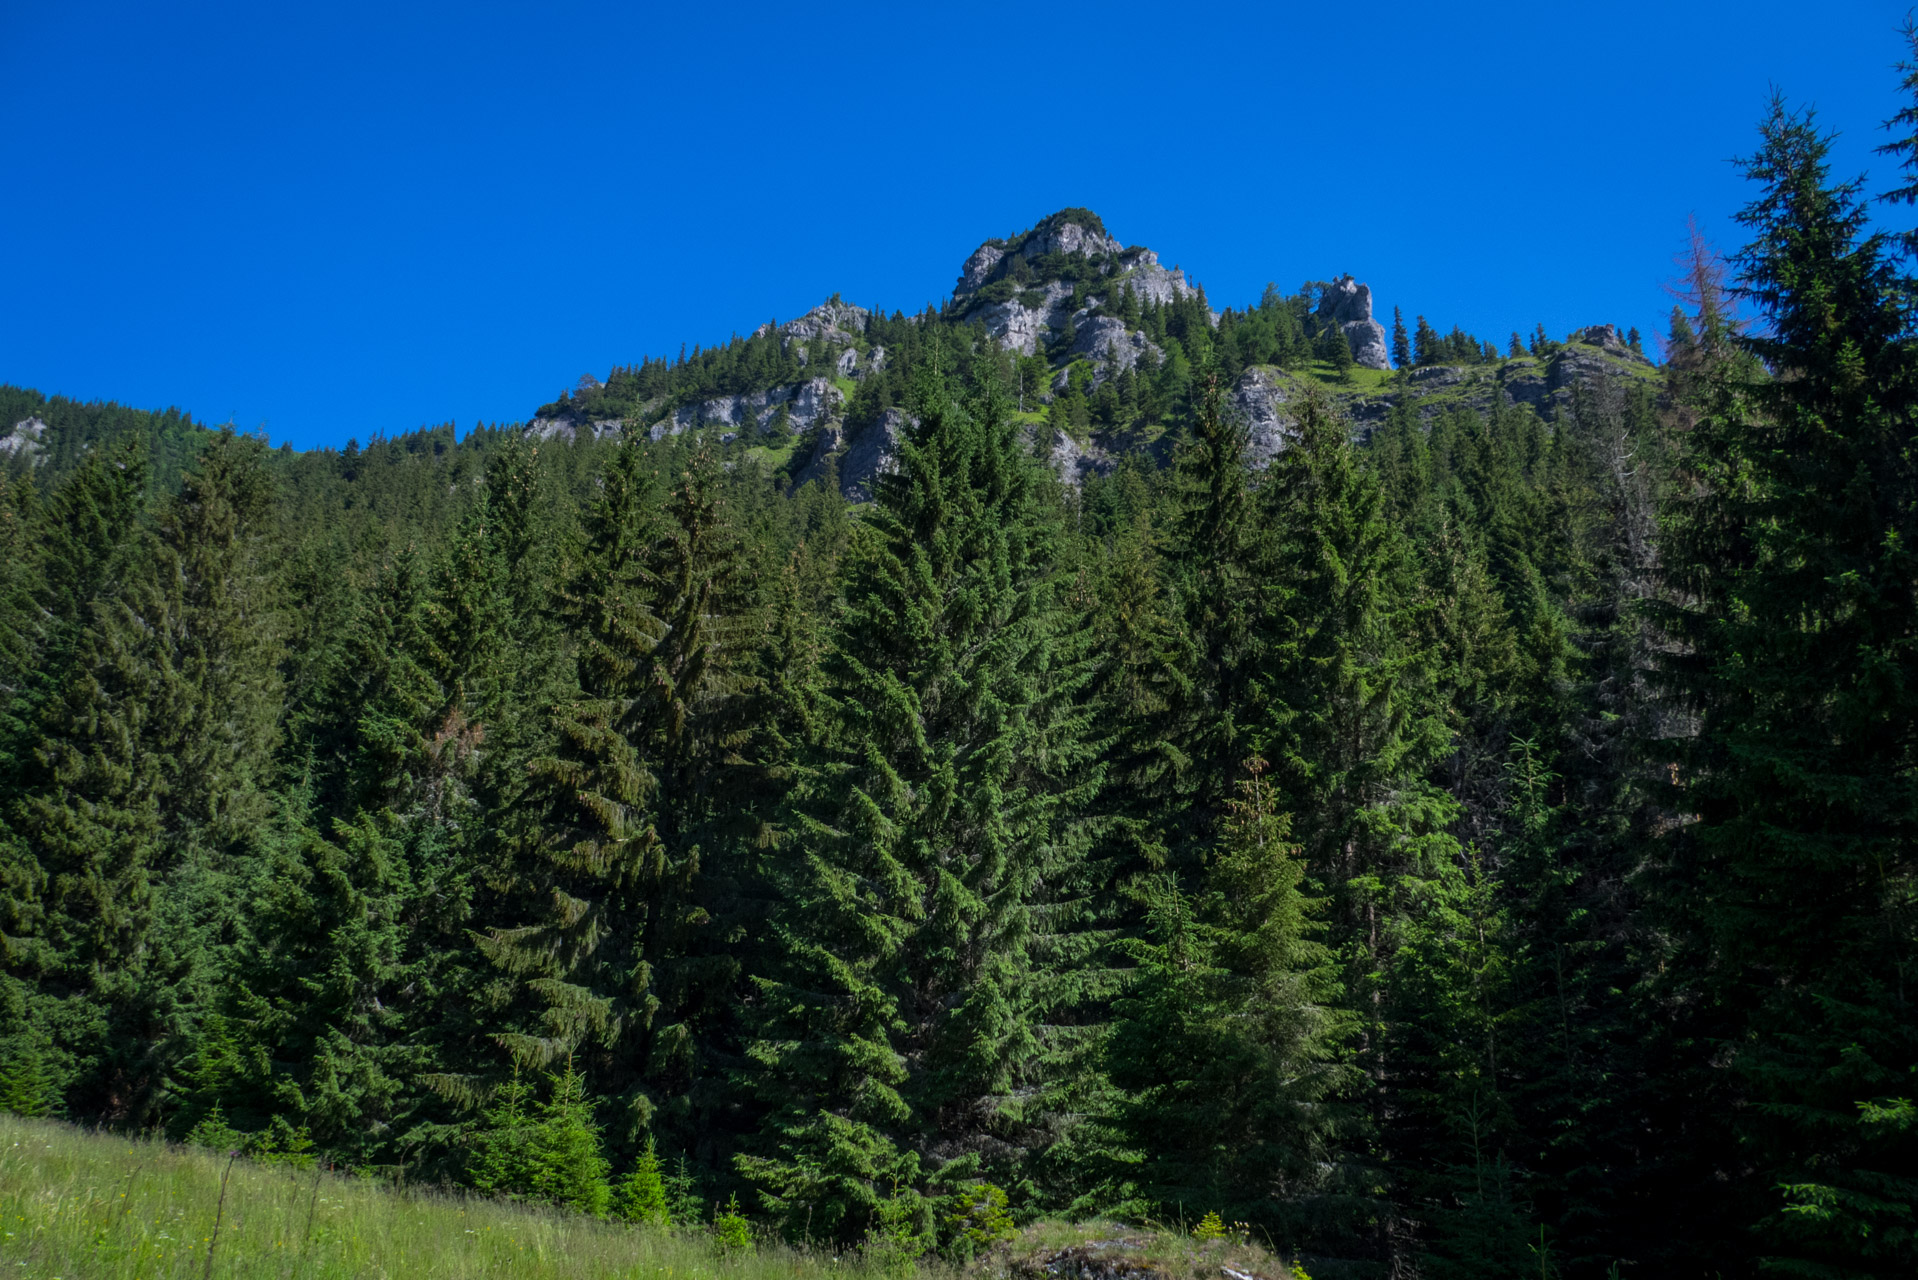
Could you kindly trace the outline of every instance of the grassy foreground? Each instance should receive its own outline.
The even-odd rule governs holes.
[[[210,1274],[221,1280],[548,1280],[772,1280],[773,1276],[879,1280],[855,1257],[840,1259],[773,1246],[726,1255],[706,1236],[645,1230],[499,1202],[391,1189],[381,1184],[240,1160],[232,1163],[223,1212],[218,1209],[225,1156],[144,1141],[89,1134],[64,1125],[0,1115],[0,1277],[22,1280],[204,1280],[216,1212],[221,1221]]]
[[[917,1267],[874,1265],[857,1253],[835,1256],[766,1242],[753,1249],[727,1251],[706,1233],[652,1230],[494,1200],[391,1187],[380,1182],[229,1158],[209,1151],[85,1132],[64,1124],[0,1114],[0,1280],[503,1280],[910,1280],[1007,1280],[1057,1273],[1156,1276],[1164,1280],[1305,1280],[1244,1236],[1213,1239],[1110,1223],[1036,1223],[963,1270],[929,1258]]]

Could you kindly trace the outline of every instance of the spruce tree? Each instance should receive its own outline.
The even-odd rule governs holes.
[[[1441,340],[1437,332],[1422,315],[1416,318],[1413,348],[1414,352],[1414,363],[1418,366],[1425,366],[1442,362]]]
[[[1207,841],[1230,793],[1228,780],[1249,751],[1249,734],[1257,719],[1259,636],[1254,627],[1265,549],[1254,509],[1247,459],[1248,428],[1226,408],[1224,387],[1215,367],[1201,373],[1200,398],[1188,433],[1175,456],[1171,516],[1175,582],[1190,652],[1187,669],[1179,674],[1167,737],[1177,757],[1183,799],[1170,819],[1175,825],[1173,844]]]
[[[759,1033],[751,1048],[758,1092],[769,1107],[770,1140],[739,1164],[789,1232],[856,1240],[876,1223],[894,1185],[913,1191],[925,1175],[987,1167],[1009,1181],[1045,1128],[1021,1098],[1035,1085],[1047,996],[1036,971],[1059,925],[1041,922],[1042,886],[1070,871],[1080,849],[1077,808],[1086,802],[1081,718],[1071,705],[1079,680],[1053,592],[1054,533],[1040,503],[1041,475],[1019,445],[1004,391],[990,380],[968,408],[955,402],[938,367],[917,372],[914,429],[902,445],[899,471],[880,480],[874,508],[853,544],[847,611],[836,629],[824,671],[829,746],[798,799],[791,835],[771,861],[780,905],[772,923],[782,952],[773,973],[758,978]]]
[[[1420,908],[1420,886],[1459,853],[1447,829],[1455,817],[1455,804],[1426,777],[1448,741],[1430,684],[1432,657],[1408,627],[1406,545],[1387,523],[1378,483],[1359,466],[1344,426],[1315,394],[1300,402],[1295,442],[1275,460],[1260,494],[1260,509],[1274,542],[1258,608],[1260,715],[1254,740],[1259,754],[1271,760],[1275,787],[1297,820],[1309,872],[1328,888],[1328,941],[1338,955],[1348,1003],[1359,1015],[1354,1047],[1368,1081],[1363,1094],[1377,1162],[1389,1147],[1395,1035],[1389,1014],[1402,921]],[[1403,1247],[1395,1227],[1377,1219],[1365,1239],[1345,1242],[1389,1263]]]
[[[1694,739],[1672,745],[1693,820],[1666,839],[1668,900],[1714,1020],[1708,1026],[1734,1073],[1739,1174],[1721,1186],[1720,1217],[1760,1227],[1759,1235],[1721,1246],[1803,1274],[1898,1275],[1918,1264],[1908,1207],[1918,1199],[1918,1134],[1907,1097],[1918,1060],[1918,1013],[1910,1008],[1914,821],[1918,814],[1908,763],[1912,547],[1910,295],[1882,236],[1867,234],[1859,183],[1830,180],[1827,137],[1776,100],[1745,170],[1760,192],[1740,216],[1755,238],[1737,259],[1739,294],[1766,322],[1737,343],[1773,377],[1727,353],[1695,385],[1688,465],[1696,480],[1674,514],[1665,623],[1684,644],[1666,670],[1698,722]],[[1708,322],[1706,342],[1724,347]]]
[[[649,810],[658,781],[634,744],[642,732],[642,692],[663,627],[651,607],[646,560],[653,533],[653,477],[637,441],[629,435],[601,476],[599,496],[585,527],[586,540],[560,594],[558,607],[577,637],[577,696],[554,712],[555,752],[530,762],[527,788],[517,806],[509,901],[534,917],[530,923],[494,927],[481,948],[498,967],[523,981],[524,1021],[499,1033],[516,1062],[544,1066],[589,1047],[603,1055],[648,1027],[659,1005],[641,949],[652,902],[666,877],[684,873],[668,865]],[[651,1108],[628,1071],[623,1100],[635,1122],[643,1125]]]
[[[1317,940],[1298,847],[1287,842],[1289,819],[1275,810],[1276,795],[1255,757],[1223,823],[1219,843],[1194,892],[1168,874],[1149,888],[1149,931],[1129,947],[1139,972],[1119,1003],[1107,1054],[1112,1081],[1124,1093],[1111,1119],[1121,1151],[1112,1192],[1124,1210],[1163,1219],[1202,1207],[1292,1238],[1313,1217],[1339,1158],[1340,1116],[1331,1100],[1349,1081],[1339,1053],[1350,1019],[1339,1007],[1339,986],[1330,952]]]

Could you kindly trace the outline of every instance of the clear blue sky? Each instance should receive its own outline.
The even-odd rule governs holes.
[[[219,5],[0,0],[0,151],[10,182],[0,209],[0,381],[233,422],[305,448],[435,423],[520,420],[583,374],[793,316],[835,291],[864,304],[909,310],[944,296],[969,250],[1068,204],[1096,208],[1116,235],[1188,268],[1219,307],[1346,270],[1371,283],[1379,302],[1497,338],[1542,320],[1555,334],[1597,320],[1657,328],[1689,214],[1719,243],[1735,245],[1743,186],[1726,160],[1747,150],[1773,84],[1842,132],[1842,165],[1891,175],[1868,151],[1892,110],[1903,4],[1753,0],[1705,4],[1228,4],[872,5],[864,3]]]

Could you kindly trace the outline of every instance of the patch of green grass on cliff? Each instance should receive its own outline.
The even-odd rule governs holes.
[[[1394,377],[1392,371],[1376,370],[1354,365],[1347,372],[1348,376],[1342,378],[1326,361],[1314,361],[1308,366],[1290,370],[1291,376],[1316,383],[1332,390],[1352,394],[1374,394],[1391,389]]]
[[[843,375],[836,375],[831,378],[832,385],[839,389],[849,403],[856,390],[856,380]]]
[[[802,437],[797,433],[790,433],[784,439],[749,447],[745,452],[745,458],[758,463],[769,473],[789,463],[798,448]]]
[[[31,1280],[125,1277],[143,1280],[200,1280],[209,1273],[218,1280],[282,1277],[292,1280],[468,1280],[481,1276],[508,1280],[886,1280],[856,1255],[838,1258],[763,1242],[755,1249],[726,1252],[706,1232],[649,1229],[506,1202],[386,1186],[369,1180],[261,1163],[142,1140],[88,1133],[63,1124],[0,1115],[0,1251],[6,1277]],[[222,1208],[221,1177],[230,1170]]]

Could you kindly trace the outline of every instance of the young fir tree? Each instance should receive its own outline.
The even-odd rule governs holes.
[[[1910,766],[1913,511],[1910,290],[1882,236],[1868,234],[1858,184],[1830,181],[1827,140],[1809,118],[1775,102],[1746,170],[1760,193],[1740,216],[1755,238],[1737,259],[1739,294],[1765,321],[1737,344],[1773,376],[1726,355],[1696,385],[1687,464],[1695,479],[1670,521],[1666,625],[1682,643],[1666,673],[1698,720],[1695,738],[1673,746],[1692,821],[1667,837],[1664,890],[1686,949],[1671,971],[1692,976],[1711,1013],[1712,1050],[1732,1067],[1737,1151],[1722,1154],[1718,1220],[1760,1230],[1721,1240],[1725,1255],[1761,1253],[1771,1268],[1804,1274],[1899,1275],[1918,1265],[1909,1205],[1918,1201],[1918,1128],[1908,1096],[1918,1064],[1918,1016],[1911,999],[1918,807]],[[1723,349],[1725,335],[1707,321],[1704,343]]]
[[[935,362],[917,372],[914,429],[902,444],[899,471],[881,479],[874,509],[851,549],[847,602],[824,668],[829,751],[812,765],[788,838],[770,861],[780,906],[772,924],[782,952],[775,970],[758,979],[755,1087],[769,1108],[767,1142],[739,1163],[788,1232],[841,1240],[862,1238],[895,1185],[911,1193],[925,1174],[967,1172],[983,1164],[1005,1181],[1044,1129],[1022,1098],[1036,1082],[1045,999],[1038,969],[1053,942],[1041,917],[1041,886],[1070,872],[1081,851],[1078,809],[1085,803],[1080,718],[1071,703],[1080,680],[1053,587],[1054,531],[1040,502],[1038,470],[1020,446],[1004,392],[992,381],[969,408],[955,403]]]
[[[631,1172],[614,1190],[612,1210],[616,1217],[633,1223],[661,1228],[674,1226],[661,1164],[650,1136],[639,1155]]]
[[[1343,380],[1348,378],[1353,364],[1353,356],[1349,341],[1342,327],[1331,323],[1323,332],[1321,338],[1321,356],[1328,364],[1336,376]]]
[[[612,1200],[597,1126],[582,1077],[568,1060],[563,1071],[548,1074],[549,1095],[545,1103],[534,1103],[534,1090],[523,1082],[518,1071],[500,1086],[471,1145],[466,1177],[480,1192],[553,1204],[598,1217],[606,1215]]]
[[[1399,308],[1394,306],[1391,353],[1394,368],[1402,370],[1411,368],[1414,362],[1410,340]]]
[[[1349,1028],[1331,955],[1316,938],[1298,848],[1287,841],[1289,819],[1274,809],[1277,797],[1255,757],[1195,889],[1187,893],[1171,875],[1151,886],[1148,932],[1129,945],[1138,975],[1117,1008],[1107,1052],[1112,1083],[1124,1092],[1109,1121],[1122,1152],[1112,1192],[1126,1210],[1162,1219],[1202,1206],[1291,1237],[1313,1216],[1343,1136],[1334,1097],[1348,1081],[1339,1050]]]
[[[729,1041],[739,967],[735,936],[750,893],[752,844],[775,795],[761,751],[777,751],[762,729],[761,718],[781,705],[758,676],[763,624],[753,560],[742,537],[741,514],[721,492],[721,466],[702,449],[685,462],[644,565],[652,611],[664,630],[649,654],[630,733],[658,782],[652,817],[669,873],[656,886],[641,954],[660,1004],[650,1026],[628,1047],[641,1067],[647,1099],[657,1113],[651,1124],[690,1146],[703,1126],[695,1110],[719,1106],[714,1079],[722,1040]]]
[[[1442,341],[1438,333],[1428,322],[1424,316],[1416,316],[1413,344],[1414,362],[1416,366],[1425,366],[1442,362]]]
[[[41,505],[10,545],[10,571],[26,580],[9,618],[5,704],[4,818],[8,828],[23,834],[0,845],[0,937],[7,962],[31,969],[51,961],[42,935],[48,872],[45,857],[24,834],[48,817],[33,792],[56,782],[37,755],[44,748],[56,750],[61,731],[71,729],[58,702],[89,689],[89,684],[62,685],[75,679],[84,652],[99,642],[87,632],[123,584],[137,541],[146,468],[137,448],[95,450]],[[70,782],[83,761],[67,756]]]
[[[274,483],[266,467],[263,442],[225,430],[213,439],[159,516],[153,576],[135,605],[156,646],[163,699],[154,748],[163,758],[166,827],[177,848],[192,840],[228,848],[255,833],[271,809],[270,774],[281,731],[282,604],[271,568],[269,544]]]

